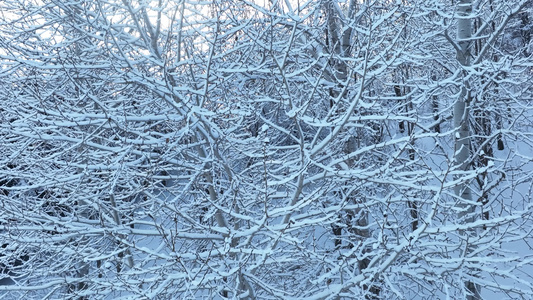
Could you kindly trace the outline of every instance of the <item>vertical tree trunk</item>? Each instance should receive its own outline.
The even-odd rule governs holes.
[[[352,55],[352,46],[354,43],[354,38],[351,25],[344,28],[343,23],[348,24],[355,21],[357,8],[357,0],[351,0],[348,5],[348,9],[342,16],[334,7],[334,2],[330,1],[325,4],[327,27],[327,41],[334,58],[330,63],[333,67],[332,76],[336,81],[336,85],[330,92],[330,103],[333,104],[335,99],[346,97],[346,94],[341,94],[345,85],[349,79],[348,64],[346,59]],[[346,231],[361,239],[367,239],[370,237],[368,213],[365,209],[357,209],[352,211],[347,211],[346,220]],[[377,299],[381,293],[380,285],[372,283],[371,284],[362,286],[366,293],[365,299]],[[351,136],[346,142],[344,153],[349,154],[356,150],[360,142],[356,136]],[[333,233],[336,237],[335,242],[336,249],[342,247],[342,228],[338,226],[332,226]],[[365,257],[358,262],[358,269],[362,273],[367,269],[371,259],[369,257]],[[360,203],[365,199],[361,199],[356,195],[350,195],[347,200],[353,203]],[[335,108],[331,104],[331,109],[336,109],[341,113],[344,108],[340,105]],[[356,163],[351,158],[347,164],[351,166]],[[368,253],[370,250],[366,248],[362,250],[363,254]],[[348,242],[348,247],[354,247],[354,243]]]
[[[454,160],[458,170],[465,171],[469,169],[470,164],[471,146],[470,137],[469,114],[471,99],[471,94],[469,85],[467,79],[464,80],[459,97],[454,105],[453,119],[454,127],[456,131],[455,138],[455,147]],[[457,27],[457,36],[459,47],[457,58],[462,67],[468,67],[471,65],[472,11],[472,0],[460,0],[457,9],[458,20]],[[464,181],[455,186],[455,193],[459,200],[460,206],[462,209],[459,218],[462,222],[471,223],[474,219],[474,207],[468,203],[472,201],[472,193],[470,184]],[[471,300],[480,299],[479,287],[474,282],[466,281],[465,286],[467,294],[466,299]]]

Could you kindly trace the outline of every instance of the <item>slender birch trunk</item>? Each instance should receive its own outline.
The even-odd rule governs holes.
[[[343,93],[345,85],[348,84],[349,74],[347,59],[352,55],[352,48],[355,37],[353,33],[352,24],[345,27],[343,25],[350,24],[355,21],[358,4],[356,0],[350,0],[347,11],[342,15],[334,8],[334,1],[328,1],[325,7],[327,18],[327,42],[336,58],[330,63],[333,67],[333,77],[336,82],[336,89],[330,90],[330,103],[331,109],[336,109],[340,112],[344,112],[344,108],[341,103],[335,108],[333,98],[339,101],[346,96],[346,92]],[[371,236],[368,228],[369,222],[368,211],[361,209],[357,209],[352,211],[347,211],[346,220],[346,230],[363,241]],[[367,293],[364,299],[377,299],[381,293],[381,289],[379,285],[372,282],[369,284],[365,284],[363,288]],[[360,145],[361,141],[358,141],[356,136],[352,136],[347,140],[344,151],[347,155],[356,150]],[[335,237],[335,246],[337,250],[342,247],[342,228],[338,226],[333,226],[332,230]],[[358,266],[359,272],[363,273],[369,266],[371,258],[365,257],[358,262]],[[361,203],[365,199],[361,199],[355,195],[349,195],[349,201],[353,203]],[[356,164],[352,158],[347,161],[349,166]],[[355,247],[355,243],[350,241],[347,246],[349,248]],[[372,250],[365,248],[362,253],[367,253]]]
[[[454,126],[456,130],[455,139],[455,148],[454,159],[458,171],[467,171],[470,165],[471,143],[469,120],[471,97],[470,87],[466,78],[464,80],[459,97],[454,105],[453,120]],[[471,67],[472,9],[473,7],[472,0],[460,0],[457,9],[458,20],[457,27],[457,36],[459,48],[457,58],[466,73],[466,68]],[[469,183],[463,181],[455,187],[455,194],[459,198],[461,210],[459,217],[463,222],[469,223],[474,221],[474,211],[475,207],[468,203],[472,201],[472,192]],[[479,288],[474,282],[466,281],[465,286],[467,294],[466,299],[469,300],[481,299]]]

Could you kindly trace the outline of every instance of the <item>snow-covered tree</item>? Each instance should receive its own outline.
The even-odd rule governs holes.
[[[0,229],[1,296],[8,298],[123,299],[234,299],[397,299],[526,297],[532,294],[530,243],[532,226],[530,196],[533,175],[531,123],[532,75],[530,30],[531,1],[476,0],[446,1],[435,0],[211,1],[51,1],[7,0],[0,3]]]

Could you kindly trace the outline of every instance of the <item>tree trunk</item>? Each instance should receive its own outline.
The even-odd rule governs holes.
[[[471,99],[470,87],[466,78],[464,80],[459,97],[454,105],[453,118],[454,127],[456,131],[455,138],[455,148],[454,159],[458,171],[465,171],[469,169],[470,165],[471,146],[470,137],[469,114]],[[472,0],[460,0],[457,9],[458,18],[457,29],[457,35],[459,50],[457,54],[457,58],[462,67],[469,67],[471,63],[472,13]],[[474,221],[474,207],[470,204],[472,200],[472,191],[469,183],[465,181],[461,181],[455,188],[455,193],[459,200],[461,210],[458,218],[463,222],[470,223]],[[467,300],[471,300],[480,299],[479,287],[473,282],[465,281],[466,297]]]

